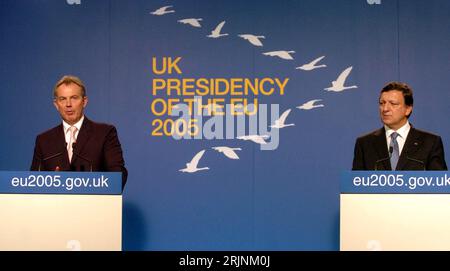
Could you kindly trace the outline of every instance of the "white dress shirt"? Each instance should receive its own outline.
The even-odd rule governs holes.
[[[73,125],[69,125],[68,123],[63,120],[63,126],[64,130],[65,138],[66,143],[69,144],[70,140],[70,134],[69,129],[71,126],[75,126],[77,129],[77,131],[74,136],[76,142],[76,140],[82,125],[84,118],[84,114],[79,121]]]
[[[395,132],[396,132],[400,135],[397,137],[397,141],[399,146],[399,156],[401,155],[405,142],[411,127],[408,121],[407,121],[405,125],[400,128],[396,131],[392,129],[385,125],[384,127],[386,132],[387,147],[389,151],[389,149],[391,138],[391,134]]]

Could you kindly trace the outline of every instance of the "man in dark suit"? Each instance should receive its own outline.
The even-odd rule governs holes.
[[[356,140],[352,170],[447,170],[445,159],[443,143],[440,136],[414,128],[409,122],[408,119],[412,112],[413,106],[413,98],[412,89],[406,84],[398,82],[389,82],[381,91],[379,99],[379,111],[384,127],[360,137]]]
[[[124,161],[122,153],[121,145],[118,138],[116,128],[112,125],[93,122],[83,115],[84,109],[87,105],[88,101],[84,84],[78,77],[72,76],[65,76],[54,86],[54,104],[61,116],[62,120],[61,124],[37,136],[35,146],[31,169],[35,171],[103,171],[122,172],[122,189],[127,181],[127,171],[124,165]]]

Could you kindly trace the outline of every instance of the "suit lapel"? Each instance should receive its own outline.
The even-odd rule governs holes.
[[[389,157],[389,155],[387,147],[386,135],[384,127],[375,132],[375,139],[374,146],[377,152],[377,156],[376,161]],[[391,170],[390,160],[386,158],[381,164],[385,170]],[[379,167],[381,169],[382,169],[380,165]]]
[[[413,154],[418,150],[421,145],[420,135],[419,134],[416,129],[415,130],[412,126],[411,128],[406,139],[405,144],[404,146],[397,165],[397,170],[401,170],[404,168],[408,161],[408,157],[414,156]]]
[[[79,133],[77,137],[76,144],[76,149],[77,153],[81,153],[81,152],[83,148],[86,144],[90,137],[90,135],[92,131],[92,123],[86,116],[80,129]],[[72,163],[75,160],[77,159],[72,159]]]
[[[61,160],[61,166],[60,164],[61,170],[67,170],[70,168],[70,164],[67,149],[67,144],[65,140],[65,138],[64,129],[62,124],[60,124],[57,129],[57,133],[55,137],[56,143],[55,141],[56,146],[62,150],[64,150],[63,153]]]

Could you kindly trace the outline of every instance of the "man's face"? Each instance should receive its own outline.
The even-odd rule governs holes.
[[[69,124],[72,125],[79,121],[83,115],[83,111],[87,104],[88,100],[86,96],[82,98],[82,91],[81,87],[73,83],[68,84],[63,84],[59,86],[56,90],[56,97],[54,101],[54,105],[60,114],[62,119]]]
[[[390,128],[396,130],[402,127],[407,121],[407,116],[412,112],[412,106],[406,105],[402,92],[398,90],[390,90],[392,91],[382,92],[379,101],[379,107],[380,115],[382,122]]]

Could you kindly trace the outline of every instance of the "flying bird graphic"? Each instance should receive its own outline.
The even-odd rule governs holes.
[[[263,46],[262,42],[259,40],[266,38],[263,36],[258,36],[250,34],[242,34],[237,36],[249,41],[252,44],[256,46]]]
[[[314,108],[320,107],[324,107],[324,105],[323,104],[319,104],[315,105],[316,102],[323,101],[320,99],[314,99],[316,100],[311,100],[301,105],[302,106],[298,106],[295,108],[306,110],[310,110]]]
[[[289,109],[284,112],[283,113],[278,120],[275,120],[275,124],[270,126],[272,128],[276,128],[280,129],[289,126],[293,126],[296,124],[285,124],[285,122],[289,113],[290,113],[291,109]]]
[[[219,25],[218,24],[214,30],[212,30],[211,34],[206,37],[214,38],[218,38],[222,36],[226,36],[229,34],[225,33],[223,34],[222,35],[221,30],[223,27],[225,23],[225,21],[222,21]]]
[[[241,148],[232,148],[225,146],[219,146],[217,147],[212,147],[212,149],[213,149],[224,154],[226,156],[231,159],[239,159],[238,155],[236,154],[235,150],[241,150]]]
[[[250,140],[256,143],[261,144],[267,144],[264,139],[266,139],[270,137],[267,135],[249,135],[247,136],[240,136],[236,137],[237,139],[246,140]]]
[[[164,15],[166,14],[176,12],[173,10],[167,10],[172,7],[174,6],[164,6],[152,12],[150,12],[150,14],[157,15],[162,16],[160,15]]]
[[[178,170],[182,172],[193,173],[202,170],[208,170],[209,168],[210,167],[206,167],[198,168],[197,166],[199,162],[205,151],[206,150],[202,150],[195,155],[190,162],[186,163],[186,168]]]
[[[294,53],[296,52],[294,51],[287,51],[282,50],[278,51],[274,51],[268,52],[263,53],[263,55],[272,56],[276,56],[283,59],[288,60],[293,60],[294,58],[289,54]]]
[[[323,90],[338,92],[340,92],[344,90],[353,88],[357,88],[357,86],[356,85],[345,87],[344,85],[346,80],[352,69],[352,66],[350,66],[343,71],[335,81],[332,81],[332,86],[328,88],[326,88]]]
[[[299,67],[296,67],[296,69],[300,69],[303,70],[308,71],[319,68],[326,67],[328,67],[324,64],[320,65],[316,65],[318,62],[322,60],[325,56],[322,56],[314,60],[309,63],[303,65]]]
[[[201,27],[200,21],[204,20],[201,18],[188,18],[186,19],[179,20],[177,21],[184,24],[188,24],[194,27]]]

